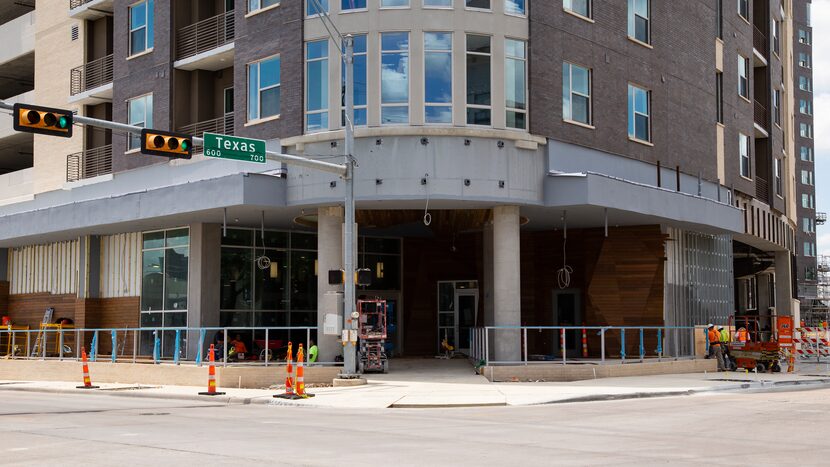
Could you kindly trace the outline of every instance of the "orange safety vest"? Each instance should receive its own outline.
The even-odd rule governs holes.
[[[740,342],[746,342],[747,340],[747,331],[745,330],[741,330],[737,331],[737,340]]]
[[[714,328],[711,329],[713,330],[708,331],[708,337],[710,345],[714,345],[719,344],[720,338],[720,333]]]

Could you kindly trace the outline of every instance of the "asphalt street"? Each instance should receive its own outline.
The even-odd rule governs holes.
[[[670,464],[687,465],[827,465],[825,450],[826,434],[823,428],[830,405],[830,390],[789,392],[724,394],[530,406],[453,409],[389,409],[351,410],[277,406],[231,405],[112,396],[97,393],[61,395],[3,390],[0,397],[0,465],[255,465],[270,464],[297,465],[642,465]]]

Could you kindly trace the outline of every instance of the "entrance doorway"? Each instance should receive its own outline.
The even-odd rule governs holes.
[[[581,291],[578,289],[562,289],[553,291],[553,326],[580,326],[583,322],[581,303]],[[566,348],[568,356],[574,356],[581,355],[581,331],[577,330],[568,330],[566,333]],[[557,335],[554,341],[554,354],[561,355],[561,337]]]
[[[477,322],[478,306],[478,286],[477,281],[438,281],[438,348],[441,349],[441,341],[446,339],[449,345],[453,346],[457,352],[468,354],[471,346],[471,333]]]

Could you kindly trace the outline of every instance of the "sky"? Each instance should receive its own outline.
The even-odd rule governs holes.
[[[830,212],[830,0],[813,0],[812,11],[813,43],[814,101],[814,122],[816,207],[818,212]],[[830,255],[830,225],[826,225],[817,227],[817,255]]]

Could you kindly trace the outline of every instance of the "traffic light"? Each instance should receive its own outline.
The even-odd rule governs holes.
[[[159,155],[174,158],[179,158],[190,159],[192,156],[192,141],[190,136],[184,134],[160,130],[150,129],[142,129],[141,136],[141,153],[151,155]]]
[[[19,103],[13,105],[13,127],[15,131],[34,133],[63,137],[72,137],[73,129],[73,115],[70,110],[51,108]]]

